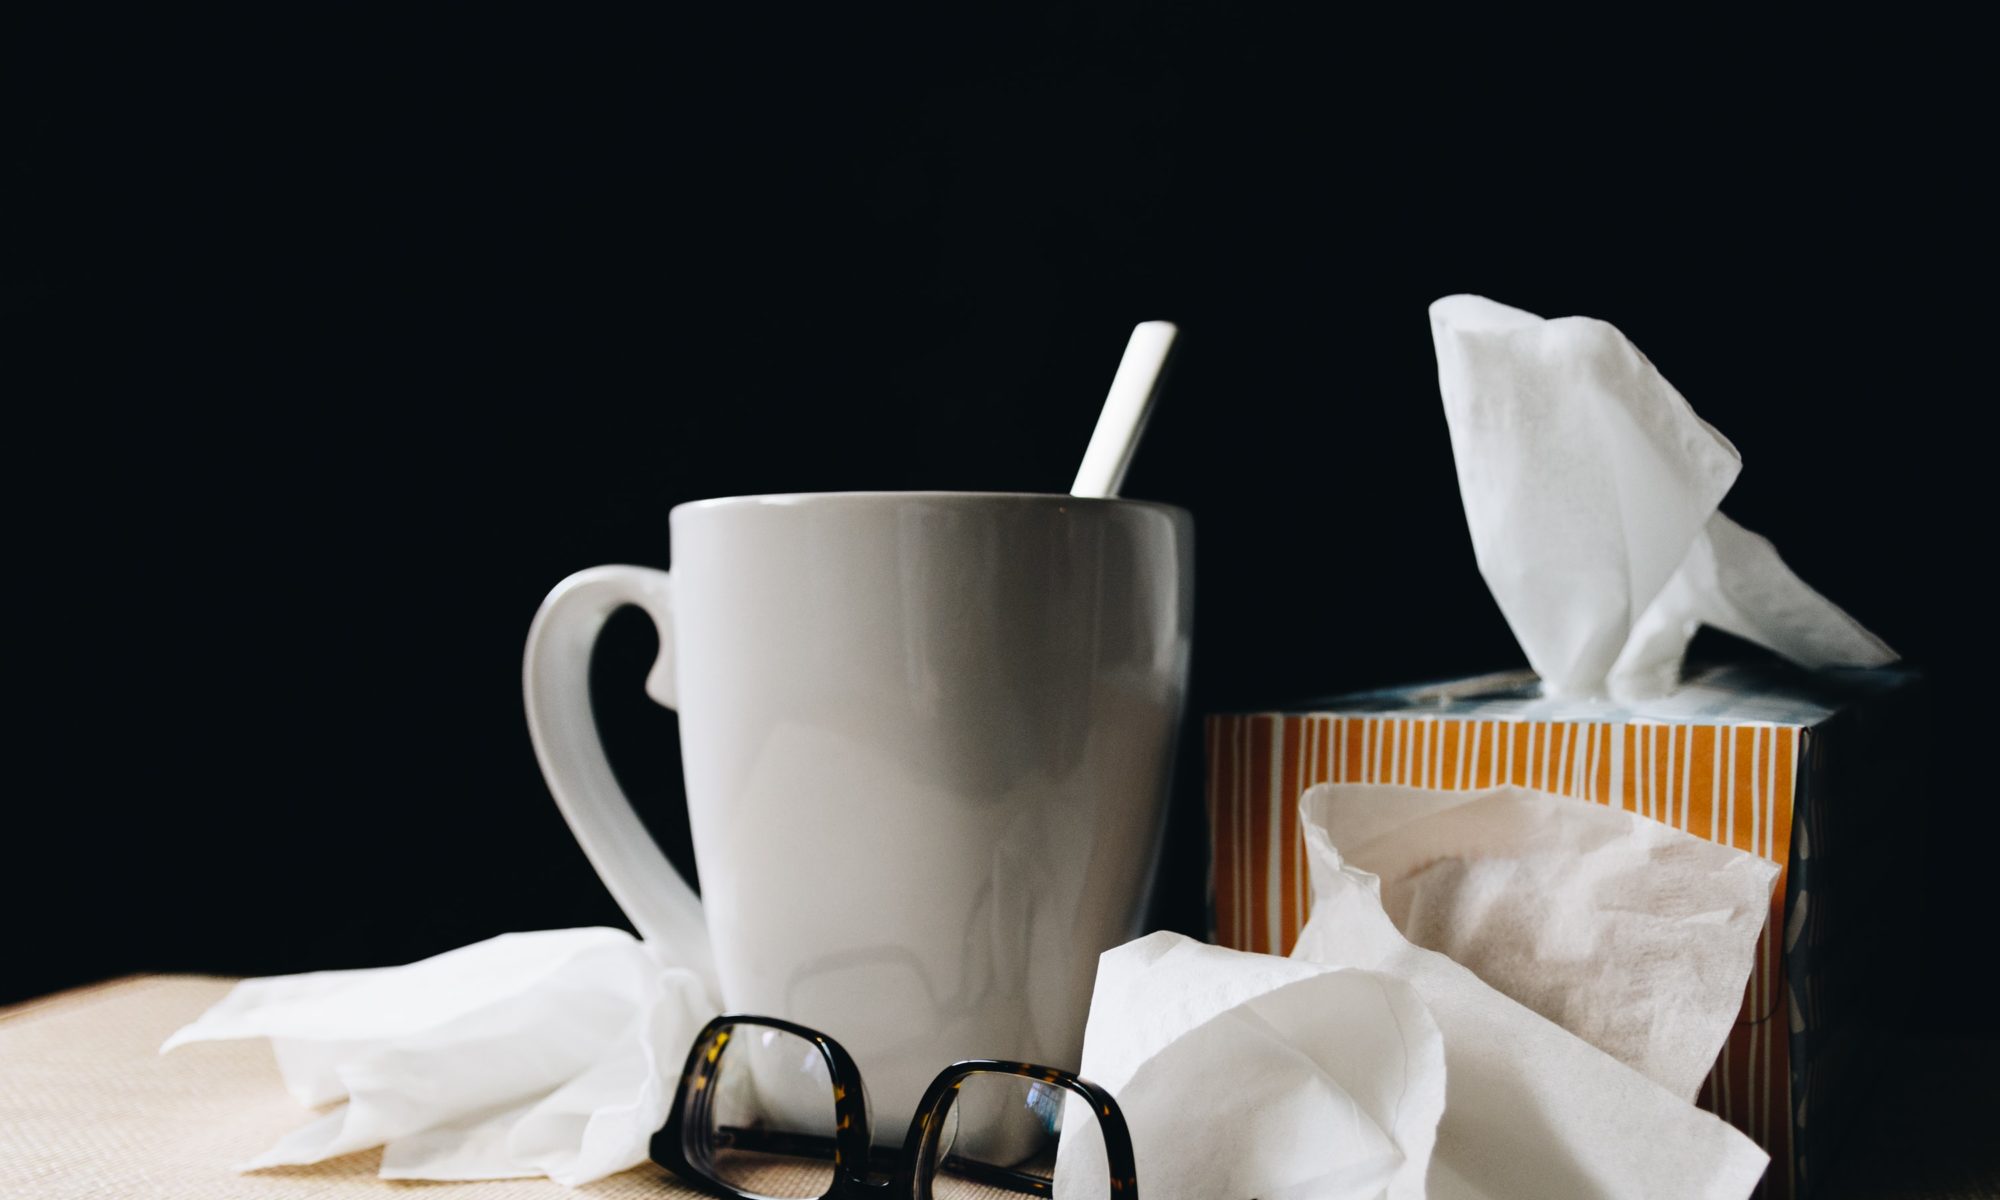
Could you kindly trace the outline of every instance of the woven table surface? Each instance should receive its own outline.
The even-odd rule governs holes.
[[[380,1150],[357,1153],[316,1165],[238,1174],[230,1165],[247,1159],[314,1115],[285,1093],[267,1043],[255,1041],[194,1044],[162,1057],[157,1050],[168,1035],[224,996],[234,981],[192,976],[152,976],[120,981],[65,993],[0,1011],[0,1197],[184,1200],[330,1198],[400,1196],[425,1200],[547,1200],[562,1197],[633,1200],[699,1196],[650,1163],[573,1191],[545,1179],[468,1183],[404,1183],[377,1179]]]
[[[470,1183],[412,1183],[380,1180],[376,1175],[380,1151],[365,1151],[317,1165],[240,1174],[230,1169],[312,1117],[284,1092],[269,1048],[261,1041],[200,1043],[161,1057],[157,1049],[169,1034],[225,995],[233,980],[191,976],[150,976],[98,985],[0,1010],[0,1197],[192,1200],[327,1198],[400,1196],[410,1200],[552,1200],[559,1197],[628,1200],[700,1196],[650,1163],[574,1191],[542,1179]],[[2000,1140],[1991,1132],[2000,1117],[2000,1042],[1982,1040],[1914,1045],[1879,1089],[1878,1103],[1856,1131],[1855,1143],[1830,1182],[1829,1200],[1956,1200],[2000,1196]]]

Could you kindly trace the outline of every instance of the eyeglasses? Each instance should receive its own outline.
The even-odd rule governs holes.
[[[817,1031],[776,1018],[721,1016],[705,1026],[690,1051],[668,1121],[650,1142],[651,1158],[683,1179],[724,1196],[760,1200],[971,1200],[1032,1195],[1074,1200],[1138,1200],[1133,1155],[1127,1126],[1111,1093],[1064,1070],[984,1059],[956,1062],[939,1073],[924,1093],[901,1149],[891,1161],[877,1161],[863,1081],[853,1060],[837,1041]]]

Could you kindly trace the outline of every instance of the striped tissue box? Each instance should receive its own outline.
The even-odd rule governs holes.
[[[1916,858],[1910,781],[1916,772],[1918,679],[1903,669],[1808,675],[1775,667],[1728,667],[1700,674],[1670,698],[1628,706],[1539,698],[1531,675],[1518,674],[1359,694],[1287,711],[1215,715],[1206,722],[1207,801],[1212,848],[1209,887],[1212,940],[1237,949],[1289,953],[1312,902],[1296,802],[1304,789],[1320,782],[1367,782],[1458,789],[1515,784],[1633,811],[1705,838],[1764,855],[1783,866],[1738,1021],[1697,1101],[1753,1137],[1773,1155],[1763,1197],[1808,1196],[1826,1164],[1839,1125],[1877,1065],[1890,991],[1869,948],[1909,934],[1909,917],[1894,910],[1904,897],[1827,895],[1824,888],[1864,857],[1867,870],[1908,870]]]

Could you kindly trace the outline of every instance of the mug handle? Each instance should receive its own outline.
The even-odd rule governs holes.
[[[672,709],[676,698],[672,581],[668,572],[638,566],[608,565],[583,570],[566,578],[548,594],[531,625],[524,654],[523,688],[530,735],[548,787],[591,864],[639,934],[696,972],[714,1002],[720,991],[699,898],[660,851],[616,781],[597,736],[589,694],[588,675],[591,652],[609,615],[626,604],[637,605],[651,617],[659,633],[660,651],[644,685],[653,700]]]

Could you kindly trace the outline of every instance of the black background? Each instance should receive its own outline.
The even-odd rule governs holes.
[[[1986,433],[1990,198],[1973,181],[1989,151],[1951,28],[1793,17],[1468,18],[1437,10],[1303,26],[1217,5],[795,13],[758,9],[70,10],[7,37],[6,419],[15,628],[13,782],[6,788],[0,1001],[135,970],[271,973],[405,961],[510,929],[621,922],[544,792],[520,714],[519,646],[542,594],[568,571],[609,560],[668,565],[667,510],[705,495],[858,488],[1065,489],[1131,324],[1163,316],[1183,325],[1183,350],[1125,491],[1190,507],[1200,528],[1196,711],[1515,666],[1521,659],[1472,562],[1439,403],[1424,306],[1455,290],[1616,322],[1745,456],[1727,511],[1934,677],[1933,810],[1921,883],[1927,917],[1900,963],[1935,1029],[1992,1032],[1977,980],[1992,945],[1990,735]],[[684,855],[674,719],[640,694],[654,635],[630,612],[608,631],[596,668],[610,751],[671,852]],[[1184,778],[1160,919],[1189,929],[1200,922],[1199,790]],[[1871,798],[1900,820],[1920,796]]]

